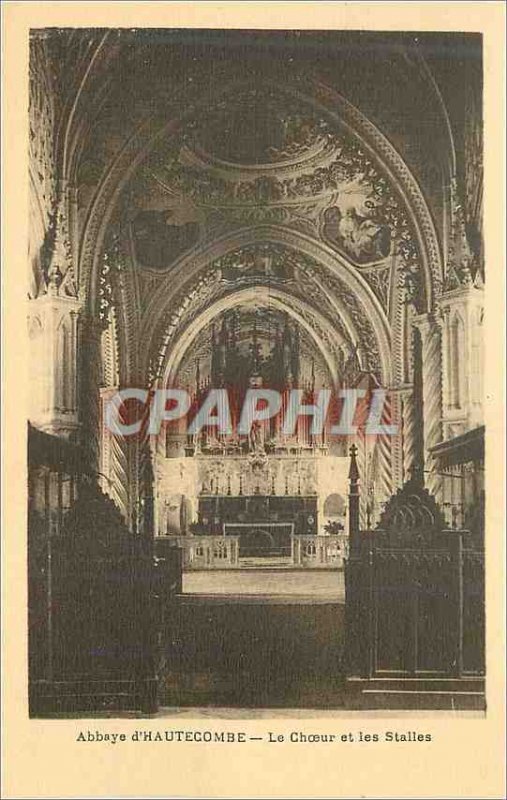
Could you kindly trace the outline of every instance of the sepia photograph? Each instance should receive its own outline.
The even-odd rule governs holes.
[[[483,59],[481,34],[446,32],[81,28],[33,28],[29,44],[29,269],[30,408],[28,422],[28,697],[31,717],[151,715],[178,708],[385,710],[485,710],[484,437]]]
[[[505,797],[505,517],[505,359],[505,6],[497,2],[55,2],[7,1],[2,9],[2,567],[2,796],[9,800],[75,798],[358,800]]]

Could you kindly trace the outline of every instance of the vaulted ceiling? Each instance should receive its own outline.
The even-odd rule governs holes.
[[[104,319],[116,297],[116,317],[125,339],[123,361],[130,359],[159,375],[170,353],[192,326],[200,337],[210,320],[201,316],[268,297],[273,313],[292,313],[300,325],[317,332],[319,352],[327,365],[345,345],[367,369],[383,371],[393,338],[403,341],[402,283],[420,296],[423,309],[431,308],[432,294],[444,283],[459,208],[471,246],[480,254],[481,152],[481,114],[480,39],[470,35],[144,30],[93,30],[33,32],[31,70],[32,294],[43,284],[48,254],[56,242],[89,303]],[[403,382],[407,353],[394,354],[401,366],[397,379]]]
[[[43,193],[48,201],[58,193],[54,180],[66,181],[78,190],[79,224],[84,227],[93,197],[121,149],[132,145],[132,138],[140,124],[155,131],[159,120],[184,119],[185,134],[193,144],[191,150],[198,163],[221,160],[236,166],[274,165],[308,156],[322,143],[319,115],[307,108],[291,109],[286,95],[280,104],[280,93],[255,89],[268,81],[275,86],[328,85],[358,109],[386,135],[414,173],[430,205],[438,231],[443,231],[444,188],[454,170],[458,177],[470,229],[477,223],[477,205],[480,201],[480,143],[481,81],[479,36],[452,34],[374,34],[366,32],[278,32],[64,29],[32,32],[31,59],[32,124],[31,142],[35,158],[34,179],[46,183]],[[202,104],[235,83],[254,85],[226,100]]]

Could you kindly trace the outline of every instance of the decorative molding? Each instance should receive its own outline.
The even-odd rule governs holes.
[[[474,272],[473,257],[469,244],[466,231],[464,210],[459,198],[457,180],[454,175],[450,181],[449,192],[450,214],[450,230],[448,240],[448,249],[446,265],[446,274],[442,289],[444,293],[467,286],[472,285]]]
[[[426,308],[431,309],[434,297],[440,294],[443,277],[442,259],[436,230],[429,209],[419,186],[404,160],[378,128],[356,108],[332,88],[321,83],[317,86],[316,98],[328,108],[330,104],[339,110],[342,120],[358,135],[362,138],[365,145],[374,157],[381,160],[389,176],[393,178],[397,190],[410,214],[411,220],[417,233],[422,262],[421,266],[426,275],[421,279],[426,295]]]
[[[301,263],[315,264],[323,275],[335,278],[334,288],[340,286],[343,297],[336,295],[334,309],[330,322],[333,328],[337,319],[351,317],[348,340],[355,340],[359,336],[351,334],[356,324],[361,326],[364,340],[369,342],[365,352],[377,348],[378,356],[372,358],[378,360],[374,370],[379,370],[385,385],[391,385],[390,346],[387,320],[377,299],[360,274],[324,245],[300,234],[296,234],[288,229],[265,226],[257,228],[244,230],[233,236],[228,236],[201,250],[199,256],[195,253],[181,261],[179,271],[186,276],[186,283],[182,286],[179,294],[184,296],[183,305],[189,306],[189,292],[200,271],[222,255],[236,248],[255,242],[269,242],[295,250]],[[158,291],[144,315],[145,322],[141,333],[142,353],[152,353],[159,340],[158,327],[164,313],[164,307],[179,308],[174,295],[175,278],[168,277],[159,286]],[[289,295],[293,285],[289,283],[283,286],[284,292]],[[350,302],[350,309],[346,307],[345,299]],[[354,314],[357,320],[351,320]],[[213,281],[212,272],[209,279]]]
[[[77,368],[78,324],[81,309],[79,301],[75,298],[61,295],[62,275],[57,265],[53,264],[48,277],[47,293],[29,302],[29,326],[31,369],[34,388],[30,398],[30,422],[36,427],[47,432],[67,437],[72,436],[79,427],[78,413]]]
[[[378,542],[379,547],[413,546],[417,548],[428,545],[433,541],[434,537],[446,529],[445,519],[432,493],[423,487],[417,479],[411,479],[403,485],[389,501],[381,517],[375,533],[379,537]]]
[[[377,374],[378,378],[386,374],[386,360],[381,357],[379,331],[370,322],[375,314],[366,312],[357,299],[357,292],[352,291],[343,280],[323,269],[320,263],[305,253],[275,242],[272,246],[275,253],[285,253],[284,258],[287,264],[293,264],[295,280],[286,282],[270,278],[263,283],[257,275],[245,285],[269,287],[270,298],[280,297],[282,302],[290,301],[304,318],[311,318],[311,325],[320,330],[319,337],[325,342],[329,337],[325,328],[337,331],[339,335],[329,347],[336,353],[345,341],[349,352],[359,346],[363,369]],[[238,284],[222,282],[222,271],[225,266],[242,260],[241,249],[235,257],[236,250],[229,251],[226,260],[221,256],[214,260],[204,273],[195,268],[195,274],[199,276],[192,284],[185,285],[176,296],[169,291],[165,297],[159,290],[159,297],[170,311],[164,314],[162,304],[159,312],[153,309],[145,316],[152,324],[155,319],[159,319],[159,325],[150,334],[152,349],[143,344],[143,351],[151,354],[150,383],[165,370],[163,366],[170,343],[175,341],[181,331],[197,320],[204,310],[220,300],[230,296],[229,305],[235,302],[233,297],[244,284],[240,277]],[[317,319],[326,314],[329,322],[320,327]],[[371,298],[362,301],[371,308]],[[256,248],[267,248],[257,242]],[[336,375],[336,363],[332,371]],[[312,312],[311,303],[316,306]],[[267,242],[274,241],[270,236]],[[365,294],[362,287],[361,296]]]
[[[418,283],[427,296],[426,305],[431,308],[433,293],[439,294],[442,278],[441,261],[436,233],[427,207],[419,187],[405,164],[388,141],[373,124],[364,118],[362,114],[329,87],[311,85],[307,86],[308,94],[303,94],[301,80],[296,86],[285,86],[281,91],[298,99],[310,107],[317,87],[317,100],[335,120],[361,139],[374,160],[379,157],[385,169],[388,181],[393,179],[402,202],[406,204],[410,214],[410,221],[401,223],[398,248],[404,263],[412,268],[415,252],[409,243],[411,224],[417,232],[418,242],[422,256],[421,268],[426,274]],[[101,242],[103,223],[108,215],[107,209],[130,177],[136,165],[140,164],[147,155],[149,133],[154,129],[147,119],[129,140],[106,175],[94,202],[86,228],[82,259],[83,281],[86,286],[93,259],[93,248]],[[217,93],[217,97],[224,96],[233,90],[237,91],[237,84],[227,84]],[[202,105],[189,103],[187,109],[189,113],[195,113]],[[166,135],[177,127],[174,119],[164,130]],[[146,142],[146,150],[142,151],[142,141]]]

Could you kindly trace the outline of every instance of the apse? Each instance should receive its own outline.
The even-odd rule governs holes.
[[[195,389],[200,385],[226,383],[244,389],[248,387],[251,378],[257,377],[260,385],[269,388],[279,388],[291,384],[319,388],[331,385],[332,379],[325,361],[314,339],[287,313],[272,305],[264,305],[252,301],[243,303],[213,319],[198,335],[182,359],[175,382],[179,385]]]

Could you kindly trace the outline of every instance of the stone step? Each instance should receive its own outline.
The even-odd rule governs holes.
[[[410,678],[377,678],[368,679],[352,678],[347,680],[345,704],[350,709],[392,709],[415,710],[420,709],[485,710],[485,683],[482,677],[469,676],[461,678],[418,677]]]

